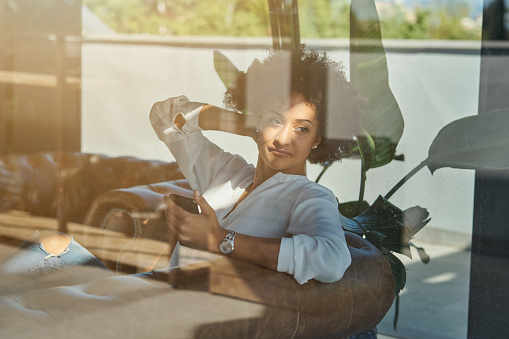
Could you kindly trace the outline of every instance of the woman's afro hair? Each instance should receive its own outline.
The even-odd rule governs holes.
[[[359,134],[360,108],[364,100],[356,91],[346,79],[342,64],[329,59],[327,53],[305,48],[305,44],[295,51],[270,51],[268,57],[261,62],[255,62],[248,68],[247,72],[241,72],[235,82],[226,92],[224,98],[224,103],[227,108],[239,111],[248,114],[258,114],[263,112],[267,104],[277,102],[286,103],[293,94],[301,94],[310,106],[315,109],[319,123],[319,129],[318,134],[321,138],[321,142],[317,149],[311,150],[308,160],[312,163],[319,163],[324,165],[341,159],[342,155],[347,156],[355,143],[355,136]]]

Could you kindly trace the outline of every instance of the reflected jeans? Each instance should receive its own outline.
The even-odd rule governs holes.
[[[26,240],[8,255],[0,261],[0,279],[1,283],[0,294],[6,294],[14,289],[19,290],[29,290],[59,286],[66,286],[88,282],[96,279],[114,275],[97,258],[72,238],[68,246],[58,255],[48,253],[40,241],[38,230],[34,235]],[[83,267],[96,268],[93,270],[77,270],[76,267]],[[50,277],[54,275],[54,280]]]
[[[29,291],[60,286],[68,286],[81,284],[116,275],[104,265],[104,264],[85,248],[72,238],[68,246],[58,255],[47,252],[40,240],[39,230],[34,235],[26,240],[6,257],[0,260],[0,295],[15,293],[21,293]],[[134,276],[168,282],[168,269],[162,269],[134,274]]]

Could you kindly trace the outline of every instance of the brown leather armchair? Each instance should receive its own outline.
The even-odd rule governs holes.
[[[391,270],[385,258],[372,244],[348,231],[346,237],[352,257],[352,263],[341,280],[334,283],[321,283],[313,280],[301,286],[289,275],[267,270],[251,264],[225,258],[178,268],[170,272],[170,280],[173,286],[179,290],[210,294],[242,300],[246,303],[264,305],[264,312],[258,317],[248,319],[240,325],[244,337],[341,338],[373,328],[382,319],[394,300],[394,283]],[[94,226],[108,232],[113,231],[128,235],[126,239],[160,240],[163,244],[169,235],[160,207],[163,195],[170,193],[190,194],[186,181],[179,180],[182,176],[176,165],[130,158],[110,158],[102,156],[72,153],[47,153],[41,154],[0,157],[0,210],[19,209],[38,215],[47,216]],[[208,323],[194,319],[190,325],[195,337],[227,337],[225,330],[232,326],[221,322]],[[132,271],[133,267],[123,266],[120,253],[113,269],[121,271]],[[137,255],[137,249],[134,245],[128,252]],[[128,240],[123,249],[134,244]],[[245,308],[241,303],[239,313]]]
[[[50,152],[46,153],[24,154],[0,156],[0,211],[15,210],[24,211],[33,215],[58,218],[66,222],[86,223],[90,218],[88,214],[89,209],[95,199],[101,194],[111,190],[184,178],[177,164],[158,161],[141,160],[133,157],[119,157],[113,158],[103,155],[68,152]]]

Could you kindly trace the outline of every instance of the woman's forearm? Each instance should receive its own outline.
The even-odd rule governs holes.
[[[220,248],[220,244],[227,235],[228,231],[221,227],[214,210],[200,194],[195,190],[193,194],[194,199],[201,208],[201,214],[194,214],[186,211],[166,196],[163,198],[167,207],[166,214],[166,221],[172,235],[179,241],[181,245],[195,249],[206,251],[221,255]],[[257,237],[241,234],[237,234],[234,241],[234,250],[229,256],[233,258],[242,260],[276,271],[278,265],[279,253],[281,245],[281,238],[265,238]]]
[[[271,270],[277,271],[279,253],[281,242],[281,238],[262,238],[250,236],[242,234],[237,234],[235,238],[235,247],[233,253],[230,254],[229,257],[246,261]],[[218,251],[213,251],[219,254],[222,254]]]
[[[256,116],[250,116],[238,113],[207,104],[202,107],[197,124],[203,129],[208,130],[214,130],[226,132],[239,135],[253,137],[255,133],[256,125]]]

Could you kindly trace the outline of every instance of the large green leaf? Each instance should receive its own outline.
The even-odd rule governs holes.
[[[368,99],[369,103],[361,108],[362,114],[363,128],[368,132],[375,144],[375,153],[371,164],[371,168],[382,166],[393,160],[396,148],[402,134],[404,125],[403,118],[399,107],[389,86],[387,65],[384,48],[382,44],[380,26],[377,11],[373,0],[352,0],[351,5],[350,38],[350,73],[351,81],[355,88]]]
[[[376,201],[361,214],[352,218],[347,217],[340,213],[340,220],[343,228],[348,231],[353,232],[364,237],[378,248],[384,254],[390,265],[394,278],[396,296],[404,288],[406,281],[406,270],[404,264],[391,252],[398,252],[412,258],[410,245],[416,248],[421,259],[425,263],[429,262],[429,258],[423,249],[412,244],[408,241],[429,222],[429,214],[426,209],[416,206],[403,211],[384,198],[379,196]],[[345,214],[352,212],[357,204],[357,202],[349,202],[338,205],[340,209],[345,211]]]
[[[387,236],[382,233],[374,231],[366,233],[366,240],[370,241],[373,244],[380,250],[383,248],[384,240],[385,240]]]
[[[339,218],[343,229],[355,233],[359,235],[363,235],[367,233],[362,224],[358,221],[356,219],[347,217],[341,214],[340,213],[340,218]]]
[[[426,225],[427,225],[430,220],[429,216],[429,212],[424,208],[417,206],[415,206],[408,209],[403,212],[403,224],[409,228],[410,232],[409,236],[411,238]]]
[[[397,296],[402,289],[403,289],[406,284],[406,269],[403,263],[393,254],[387,251],[383,250],[382,251],[389,263],[393,274],[395,285],[395,292]]]
[[[375,231],[383,234],[386,236],[383,241],[383,247],[391,251],[395,251],[411,257],[410,247],[408,243],[411,230],[403,224],[404,216],[404,212],[400,209],[386,200],[382,197],[378,197],[376,201],[365,211],[354,219],[360,223],[366,231],[371,232]]]
[[[509,169],[509,109],[504,109],[478,115],[467,117],[454,121],[442,128],[432,143],[429,150],[429,155],[425,162],[432,174],[439,168],[448,167],[465,169],[488,170]]]
[[[223,83],[227,89],[231,87],[239,75],[239,70],[235,66],[225,55],[215,49],[213,53],[214,57],[214,65],[216,72],[219,76]]]
[[[342,216],[344,216],[348,218],[353,218],[358,215],[359,203],[358,201],[352,201],[348,202],[345,202],[338,205],[339,212],[340,212]],[[365,201],[361,202],[361,208],[360,208],[362,212],[369,208],[369,204]]]
[[[374,162],[376,153],[376,149],[375,142],[366,130],[363,135],[357,137],[357,143],[359,151],[363,165],[363,170],[366,172],[371,168]]]
[[[383,248],[390,251],[401,253],[411,258],[411,254],[409,240],[421,229],[429,222],[429,213],[423,208],[416,206],[403,211],[384,198],[379,196],[376,201],[361,214],[352,218],[341,215],[340,219],[344,229],[364,236],[379,248]],[[353,202],[341,204],[342,209],[348,208],[353,209]]]

